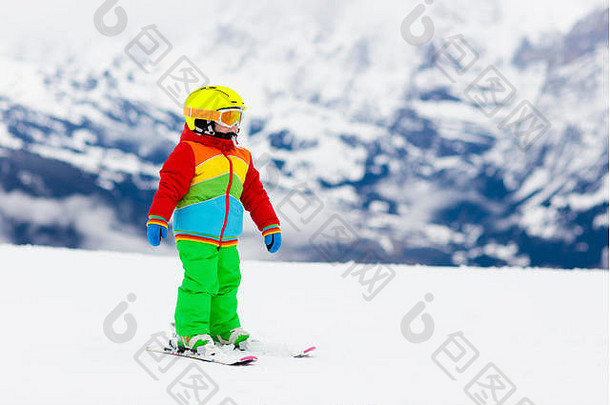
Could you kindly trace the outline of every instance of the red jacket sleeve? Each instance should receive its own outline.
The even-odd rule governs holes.
[[[149,215],[147,224],[154,223],[167,227],[167,223],[170,219],[178,201],[183,198],[190,188],[190,184],[195,172],[195,160],[194,153],[190,145],[185,142],[180,142],[175,148],[166,161],[160,171],[160,177],[159,187],[155,195],[149,211]]]
[[[260,180],[259,172],[254,167],[252,158],[247,172],[241,197],[241,201],[245,209],[250,212],[253,221],[264,236],[274,233],[280,233],[279,220],[271,204],[268,196]]]

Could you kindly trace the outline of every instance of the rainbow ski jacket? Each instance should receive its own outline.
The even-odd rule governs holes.
[[[147,224],[156,224],[167,227],[169,220],[174,212],[174,224],[173,229],[176,241],[187,240],[212,244],[219,247],[236,245],[243,226],[243,210],[248,211],[263,236],[274,233],[280,233],[279,221],[260,180],[258,171],[254,168],[250,152],[245,149],[234,145],[232,141],[194,133],[185,125],[180,141],[161,168],[159,187],[154,197],[150,210]]]

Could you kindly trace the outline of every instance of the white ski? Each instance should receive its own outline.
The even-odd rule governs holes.
[[[243,352],[244,354],[268,356],[279,357],[287,357],[300,358],[309,356],[317,347],[313,345],[291,345],[280,343],[267,342],[254,339],[249,339],[246,341],[240,343],[238,350]]]
[[[234,345],[215,343],[216,347],[222,350],[223,353],[229,356],[234,356],[238,357],[240,353],[244,356],[250,355],[256,358],[257,355],[263,356],[282,357],[288,357],[297,358],[308,357],[317,347],[313,345],[289,345],[282,343],[267,342],[251,338],[246,341],[240,343],[239,348],[235,348]],[[171,321],[170,325],[172,332],[172,340],[170,340],[170,347],[176,347],[171,343],[177,336],[175,332],[175,323]]]
[[[227,352],[224,350],[217,350],[212,353],[204,354],[206,353],[196,353],[189,350],[181,351],[174,347],[169,346],[163,347],[158,347],[150,346],[146,349],[151,352],[160,353],[203,361],[229,365],[242,365],[251,363],[257,360],[257,356],[241,353],[239,351]]]

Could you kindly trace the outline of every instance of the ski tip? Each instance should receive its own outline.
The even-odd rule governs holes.
[[[303,354],[307,354],[312,351],[315,350],[316,350],[316,346],[312,346],[308,348],[303,351]]]
[[[298,358],[308,357],[311,352],[315,350],[316,350],[317,347],[315,346],[310,346],[302,351],[293,355],[293,357]]]

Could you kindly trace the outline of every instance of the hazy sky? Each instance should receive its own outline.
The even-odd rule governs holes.
[[[366,19],[385,14],[399,18],[424,1],[414,0],[345,0],[337,2],[314,0],[291,2],[272,0],[203,1],[199,2],[179,0],[173,1],[120,0],[117,5],[124,8],[128,16],[130,30],[152,23],[159,25],[167,33],[184,32],[185,28],[194,28],[211,18],[233,19],[239,21],[240,16],[260,13],[276,15],[278,20],[296,14],[303,14],[307,17],[332,19],[337,10],[347,9],[350,13],[360,14],[364,23]],[[93,13],[104,1],[96,0],[35,0],[4,2],[0,16],[0,34],[4,44],[16,38],[35,40],[66,42],[79,41],[99,37],[93,26]],[[519,26],[536,25],[565,30],[577,19],[597,5],[602,6],[608,1],[600,0],[559,1],[555,0],[496,0],[503,12]],[[437,0],[431,7],[460,7],[465,4],[469,7],[488,6],[492,0],[475,0],[461,1]]]

